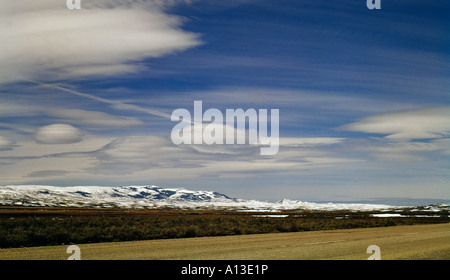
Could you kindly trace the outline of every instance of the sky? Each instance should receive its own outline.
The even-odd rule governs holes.
[[[68,9],[65,0],[19,1],[0,0],[0,186],[25,184],[73,186],[84,185],[118,186],[123,185],[154,185],[221,192],[233,197],[274,201],[286,198],[308,201],[367,201],[407,203],[416,200],[450,200],[450,3],[446,0],[381,0],[381,9],[368,10],[365,0],[276,0],[81,0],[81,9]],[[170,120],[172,113],[180,107],[194,113],[194,101],[202,101],[203,109],[215,108],[225,115],[226,109],[279,109],[279,151],[273,155],[260,155],[260,145],[173,144],[170,133],[178,122]]]

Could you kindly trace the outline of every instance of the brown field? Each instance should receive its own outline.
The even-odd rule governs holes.
[[[111,242],[91,244],[79,244],[81,260],[228,260],[322,260],[327,259],[342,260],[346,259],[355,260],[366,260],[371,254],[365,253],[369,245],[377,245],[380,249],[382,260],[450,260],[450,223],[438,224],[352,229],[300,232],[212,237],[189,238],[154,240],[126,242]],[[25,248],[0,249],[0,259],[7,260],[65,260],[71,255],[66,253],[67,245]]]
[[[283,216],[267,217],[267,212],[257,213],[253,212],[186,210],[140,210],[29,207],[0,207],[0,259],[67,259],[66,249],[69,244],[80,244],[82,259],[270,259],[365,259],[369,256],[365,251],[370,244],[380,246],[382,259],[450,259],[449,220],[448,212],[434,213],[428,217],[408,217],[408,211],[403,212],[407,217],[396,217],[386,218],[372,217],[373,212],[360,212],[338,211],[329,212],[299,211],[288,211],[270,214]],[[428,214],[415,212],[414,214]]]

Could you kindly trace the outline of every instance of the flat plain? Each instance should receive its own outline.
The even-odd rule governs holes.
[[[385,260],[450,260],[450,222],[441,224],[433,224],[351,229],[280,233],[188,238],[150,240],[146,241],[112,242],[84,244],[79,244],[81,260],[364,260],[372,255],[366,251],[371,244],[380,247],[380,259]],[[65,260],[71,255],[66,252],[68,245],[21,248],[0,249],[0,260]]]

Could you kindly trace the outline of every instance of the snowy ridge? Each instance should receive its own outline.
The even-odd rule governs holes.
[[[318,203],[305,202],[286,199],[276,202],[269,202],[231,198],[221,193],[209,191],[195,191],[179,188],[166,188],[155,186],[129,186],[115,187],[81,186],[67,187],[32,185],[11,186],[0,186],[0,205],[31,206],[74,207],[109,207],[141,209],[173,208],[182,209],[217,209],[251,211],[272,211],[300,209],[329,211],[336,210],[343,210],[366,211],[399,208],[394,206],[374,204]]]

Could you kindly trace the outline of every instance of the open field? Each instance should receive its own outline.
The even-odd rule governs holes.
[[[302,211],[264,212],[215,211],[211,210],[136,210],[114,209],[59,208],[37,207],[0,207],[0,248],[10,248],[31,247],[55,245],[146,240],[238,235],[295,232],[340,229],[362,228],[435,223],[445,223],[450,221],[448,211],[427,213],[417,216],[418,212],[410,213],[402,211],[403,217],[374,217],[374,212],[328,211]]]
[[[158,259],[167,260],[300,260],[311,259],[315,260],[336,259],[366,260],[371,254],[365,253],[369,245],[377,245],[380,249],[382,260],[414,260],[431,259],[450,260],[450,223],[438,224],[352,229],[266,234],[212,237],[170,239],[126,242],[116,242],[79,245],[82,260],[154,260]],[[62,260],[66,259],[71,255],[66,253],[67,245],[59,246],[7,249],[0,249],[0,259],[17,259],[24,260],[29,259]]]
[[[374,217],[372,212],[326,211],[288,211],[276,213],[267,213],[226,211],[140,210],[32,207],[0,207],[0,253],[0,259],[67,259],[69,255],[66,251],[69,244],[79,244],[82,259],[216,259],[367,259],[366,249],[370,245],[380,246],[382,259],[450,259],[450,228],[448,210],[441,213],[402,212],[403,217]]]

